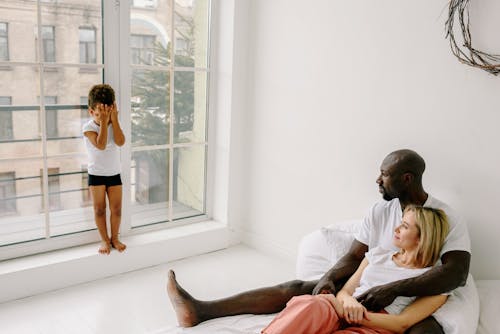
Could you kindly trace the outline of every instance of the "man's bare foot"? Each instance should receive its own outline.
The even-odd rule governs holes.
[[[120,242],[118,238],[115,238],[111,239],[111,246],[120,252],[123,252],[126,248],[127,246],[121,242]]]
[[[101,244],[98,250],[99,253],[105,255],[109,255],[111,250],[111,245],[109,241],[108,242],[104,241],[101,241]]]
[[[169,270],[167,284],[167,291],[171,302],[176,314],[178,322],[181,327],[191,327],[196,325],[201,322],[199,318],[195,303],[197,301],[179,285],[176,280],[174,271]]]

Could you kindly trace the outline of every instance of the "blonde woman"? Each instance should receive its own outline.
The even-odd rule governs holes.
[[[355,298],[371,288],[399,280],[418,276],[430,269],[438,261],[441,249],[449,229],[448,219],[442,210],[410,205],[405,208],[401,224],[394,231],[393,244],[401,250],[394,252],[377,247],[370,250],[357,270],[335,296],[331,294],[307,295],[292,298],[285,309],[261,332],[267,334],[289,333],[322,334],[338,333],[377,334],[402,333],[415,324],[429,316],[447,301],[447,294],[422,297],[398,297],[381,312],[370,312]]]

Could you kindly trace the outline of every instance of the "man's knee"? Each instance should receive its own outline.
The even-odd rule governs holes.
[[[434,317],[431,316],[414,325],[405,332],[407,334],[444,334],[444,332],[440,324],[436,321]]]

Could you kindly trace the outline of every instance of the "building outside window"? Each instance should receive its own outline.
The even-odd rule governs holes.
[[[13,139],[13,127],[12,110],[6,108],[6,109],[1,108],[3,106],[10,106],[12,98],[9,96],[0,96],[0,138],[1,141]]]
[[[94,28],[80,27],[79,29],[80,63],[95,64],[96,62],[96,31]]]
[[[9,52],[8,33],[8,23],[4,22],[0,22],[0,61],[8,61],[9,59]]]

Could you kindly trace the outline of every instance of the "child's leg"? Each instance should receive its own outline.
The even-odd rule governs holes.
[[[102,241],[102,243],[99,249],[99,253],[104,254],[109,254],[111,247],[110,240],[108,236],[106,224],[106,186],[102,185],[97,186],[89,186],[93,202],[94,214],[95,222]]]
[[[126,245],[120,242],[119,237],[119,232],[121,221],[122,194],[122,185],[117,185],[115,186],[111,186],[107,188],[107,192],[109,201],[111,214],[110,218],[111,232],[111,243],[112,247],[116,249],[120,252],[124,251],[126,249]]]

